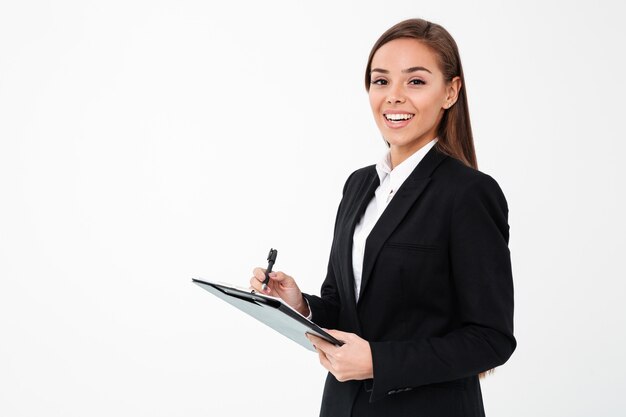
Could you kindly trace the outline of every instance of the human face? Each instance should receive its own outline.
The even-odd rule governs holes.
[[[437,129],[445,110],[456,100],[460,86],[459,77],[448,83],[444,80],[443,74],[439,68],[436,54],[427,46],[418,40],[409,38],[401,38],[386,43],[375,52],[371,65],[371,83],[369,91],[369,99],[376,123],[384,138],[390,145],[393,166],[396,166],[437,136]]]

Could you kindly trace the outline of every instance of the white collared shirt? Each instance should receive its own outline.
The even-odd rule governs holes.
[[[387,206],[403,183],[414,170],[426,154],[437,143],[437,138],[435,138],[417,151],[393,169],[391,167],[391,156],[389,150],[376,166],[376,169],[380,182],[371,201],[369,203],[362,217],[356,226],[353,237],[353,242],[352,259],[356,300],[358,301],[361,284],[365,245],[368,236]]]

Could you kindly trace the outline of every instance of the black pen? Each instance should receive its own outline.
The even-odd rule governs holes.
[[[270,281],[269,273],[271,273],[272,269],[273,266],[276,260],[277,254],[277,250],[272,248],[269,253],[267,258],[268,262],[268,266],[265,273],[265,279],[262,284],[262,290],[265,291],[267,290],[269,281]]]

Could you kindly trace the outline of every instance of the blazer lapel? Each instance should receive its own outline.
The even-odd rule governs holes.
[[[401,186],[380,217],[370,233],[366,241],[364,256],[364,262],[359,296],[359,300],[361,300],[374,266],[377,257],[383,245],[391,234],[403,220],[409,210],[415,203],[426,188],[431,179],[430,177],[435,168],[446,158],[446,155],[440,152],[433,146],[418,164],[414,170]]]
[[[340,246],[343,250],[340,257],[341,260],[342,276],[347,278],[342,280],[344,293],[349,295],[348,305],[353,306],[356,314],[356,301],[354,285],[354,275],[352,259],[353,236],[356,225],[364,213],[369,203],[374,196],[376,190],[380,183],[378,175],[374,168],[365,180],[357,193],[355,198],[350,206],[344,228],[340,234],[346,241]]]

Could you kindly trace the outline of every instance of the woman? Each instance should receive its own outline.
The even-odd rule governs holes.
[[[517,345],[513,333],[513,296],[507,202],[495,179],[477,170],[462,68],[456,44],[445,28],[421,19],[411,19],[397,24],[384,33],[372,48],[364,77],[374,118],[390,150],[380,163],[354,171],[346,181],[337,214],[327,275],[321,289],[321,297],[301,293],[293,278],[282,272],[273,272],[267,293],[278,297],[346,343],[340,348],[310,334],[322,365],[328,370],[320,416],[484,416],[479,375],[507,361]],[[256,267],[250,285],[260,292],[265,270]]]

